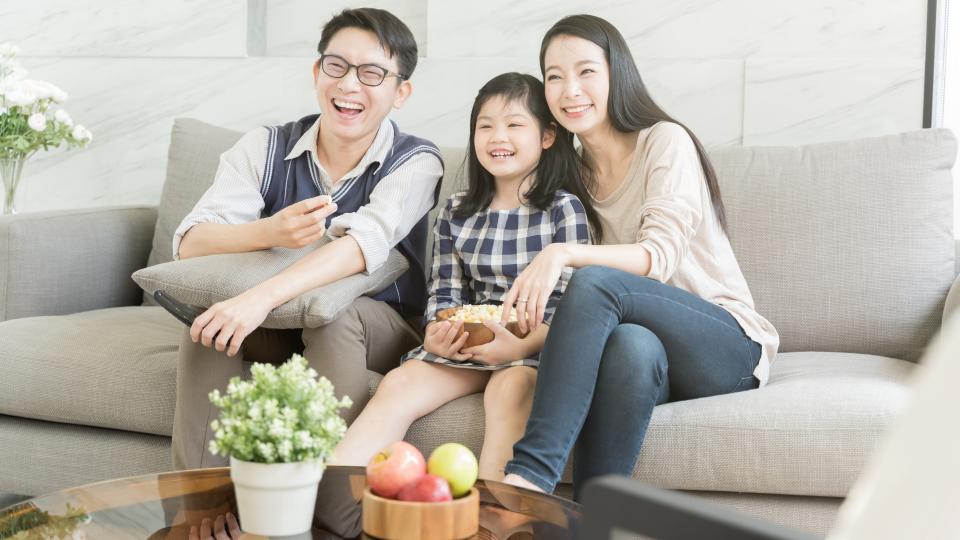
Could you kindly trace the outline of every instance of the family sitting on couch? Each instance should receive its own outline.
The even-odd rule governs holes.
[[[586,481],[603,474],[631,474],[655,405],[752,389],[765,384],[780,341],[776,329],[758,313],[726,233],[726,217],[716,175],[697,136],[657,106],[648,93],[622,35],[607,20],[580,14],[561,19],[544,36],[540,52],[541,79],[513,72],[496,76],[478,90],[470,116],[466,190],[438,202],[444,167],[436,145],[402,131],[386,116],[410,97],[418,47],[407,25],[385,10],[363,8],[342,11],[324,26],[313,71],[320,112],[290,123],[252,130],[222,156],[216,180],[177,229],[172,245],[175,258],[310,246],[325,237],[332,239],[276,275],[233,298],[217,303],[197,317],[180,347],[172,461],[177,469],[225,465],[208,450],[215,410],[206,396],[244,371],[241,360],[279,363],[301,350],[313,368],[355,404],[344,414],[351,427],[335,452],[334,464],[364,465],[378,449],[402,438],[414,420],[463,395],[484,393],[485,435],[480,461],[480,477],[551,492],[573,450],[575,498]],[[399,279],[372,297],[360,296],[334,323],[300,330],[273,330],[260,327],[272,309],[308,291],[356,274],[376,272],[396,247],[410,265]],[[462,322],[436,321],[438,310],[468,304],[503,305],[502,320],[485,322],[495,337],[490,343],[468,347]],[[387,374],[368,404],[367,369]],[[432,277],[427,284],[424,268],[432,225]],[[523,338],[502,326],[513,311]],[[435,224],[428,223],[428,211],[440,203],[442,210]]]

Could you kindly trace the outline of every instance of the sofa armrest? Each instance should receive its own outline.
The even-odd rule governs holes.
[[[947,295],[943,313],[942,324],[946,324],[950,316],[960,311],[960,276],[958,274]]]
[[[135,305],[141,302],[141,291],[130,278],[131,273],[146,265],[157,216],[156,207],[125,206],[117,207],[65,210],[0,216],[0,321],[24,317],[67,314],[108,307]]]

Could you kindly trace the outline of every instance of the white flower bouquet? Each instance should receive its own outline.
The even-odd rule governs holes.
[[[332,383],[324,377],[317,379],[317,374],[300,354],[295,356],[278,368],[269,364],[253,364],[252,379],[244,381],[237,377],[232,378],[224,396],[217,389],[209,394],[210,401],[221,409],[220,418],[210,423],[215,435],[209,448],[212,453],[254,463],[288,463],[314,460],[325,463],[346,431],[346,424],[337,411],[353,404],[346,395],[340,401],[335,397]]]
[[[90,131],[80,125],[75,125],[67,111],[53,107],[66,101],[68,96],[63,90],[45,81],[26,79],[27,72],[16,59],[19,49],[9,43],[0,44],[0,159],[26,159],[39,150],[45,150],[65,143],[70,147],[84,147],[93,139]]]

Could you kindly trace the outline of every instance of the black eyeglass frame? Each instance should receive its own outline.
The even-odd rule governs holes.
[[[318,61],[321,71],[328,76],[334,78],[339,79],[348,75],[353,68],[356,78],[360,83],[370,87],[376,87],[382,85],[386,78],[391,77],[396,77],[402,80],[407,80],[408,77],[400,73],[393,72],[377,64],[372,63],[358,64],[352,64],[342,57],[334,54],[321,54]],[[346,65],[346,70],[343,74],[338,76],[330,73],[324,67],[324,58],[330,58],[338,60]],[[374,68],[382,73],[380,80],[377,84],[370,84],[361,79],[360,72],[361,68]]]

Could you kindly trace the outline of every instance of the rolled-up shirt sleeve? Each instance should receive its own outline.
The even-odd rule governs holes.
[[[369,201],[355,212],[343,214],[331,220],[327,233],[334,238],[350,235],[355,239],[361,250],[365,261],[365,272],[369,274],[380,268],[386,261],[390,250],[403,239],[435,204],[434,196],[437,183],[443,174],[443,168],[440,159],[432,153],[424,152],[414,156],[380,181],[371,193]]]
[[[172,252],[174,261],[179,259],[179,249],[184,235],[194,226],[201,223],[242,224],[258,220],[264,207],[264,200],[260,193],[260,189],[267,153],[268,129],[259,128],[245,134],[235,145],[221,155],[218,168],[213,183],[181,222],[173,235]]]
[[[640,209],[641,219],[636,242],[648,251],[651,261],[648,277],[666,283],[673,275],[688,252],[690,241],[700,224],[703,214],[705,177],[695,145],[685,130],[678,125],[662,124],[655,129],[672,129],[670,137],[660,137],[650,149],[646,158],[653,164],[646,181],[644,203]]]

